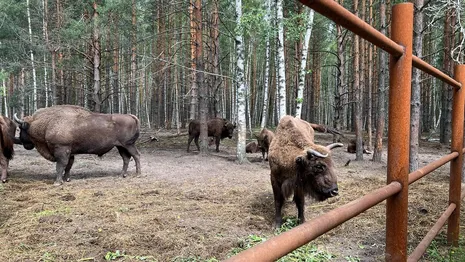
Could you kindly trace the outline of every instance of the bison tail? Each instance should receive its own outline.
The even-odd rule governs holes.
[[[2,152],[4,156],[8,159],[12,159],[12,158],[14,154],[14,143],[13,139],[9,136],[8,129],[9,131],[9,126],[3,118],[1,118],[0,123],[0,132],[1,132],[0,136],[0,140]]]

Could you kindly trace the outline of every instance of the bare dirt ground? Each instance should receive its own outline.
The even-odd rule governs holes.
[[[195,152],[186,153],[187,136],[174,137],[169,131],[158,133],[160,142],[147,142],[151,131],[146,131],[140,140],[142,175],[135,176],[134,161],[130,166],[131,174],[125,178],[118,176],[123,162],[115,149],[101,158],[88,155],[77,156],[71,175],[71,182],[58,187],[53,186],[55,165],[41,157],[35,150],[28,151],[16,146],[16,155],[10,166],[9,182],[0,186],[2,202],[0,206],[0,261],[104,261],[105,253],[119,250],[130,256],[149,256],[158,261],[183,261],[187,258],[207,259],[212,258],[225,259],[230,251],[243,239],[252,234],[269,237],[273,235],[273,197],[269,179],[269,163],[261,161],[261,154],[248,154],[251,163],[241,165],[235,162],[235,140],[222,140],[219,153],[214,152],[214,147],[210,147],[210,154],[203,156]],[[384,261],[385,219],[385,203],[374,207],[312,242],[320,249],[335,255],[334,261],[346,261],[348,256],[364,261]],[[370,155],[363,161],[354,161],[355,155],[347,153],[344,149],[334,149],[334,158],[338,172],[340,195],[324,202],[306,201],[306,220],[356,199],[386,183],[386,156],[383,163],[372,163]],[[415,183],[410,187],[409,210],[409,246],[410,252],[424,236],[446,208],[448,196],[448,164],[426,178]],[[434,143],[424,143],[421,150],[421,167],[451,150]],[[288,202],[284,211],[286,216],[296,216],[295,204]],[[331,135],[317,134],[317,142],[327,144],[331,142]],[[346,166],[348,160],[353,160]]]

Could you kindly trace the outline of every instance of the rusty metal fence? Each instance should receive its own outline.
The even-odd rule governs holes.
[[[412,54],[413,18],[413,3],[404,3],[395,5],[392,10],[391,39],[382,34],[371,26],[332,0],[299,0],[304,4],[377,46],[390,54],[389,113],[387,185],[371,192],[360,198],[324,214],[230,258],[226,261],[273,261],[308,243],[321,235],[383,201],[386,200],[386,238],[385,261],[418,261],[444,224],[448,222],[447,234],[448,244],[458,245],[460,216],[460,203],[464,196],[461,192],[461,177],[464,151],[463,144],[463,137],[465,94],[461,88],[465,80],[465,65],[457,65],[454,70],[454,78],[450,77]],[[451,153],[409,174],[409,141],[410,119],[411,79],[412,66],[417,68],[443,81],[453,87],[452,132]],[[433,227],[410,255],[407,254],[408,186],[429,173],[450,161],[450,168],[449,205]]]

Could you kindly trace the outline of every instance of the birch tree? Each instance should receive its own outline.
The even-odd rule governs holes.
[[[306,7],[306,30],[302,50],[300,62],[300,66],[298,84],[297,100],[296,111],[296,117],[301,118],[303,98],[303,93],[304,89],[305,79],[307,60],[308,49],[311,35],[312,31],[314,15],[314,10]]]
[[[242,0],[236,0],[236,8],[235,12],[237,25],[236,26],[235,40],[236,46],[236,77],[237,97],[238,119],[238,130],[237,153],[237,158],[239,163],[247,162],[246,154],[245,150],[246,144],[246,89],[244,77],[244,56],[243,37],[243,33],[241,25],[242,11]]]
[[[35,65],[34,58],[34,53],[32,49],[33,43],[31,19],[30,8],[30,1],[26,0],[27,4],[27,16],[28,24],[29,40],[31,45],[31,49],[29,50],[31,63],[33,79],[33,111],[37,110],[38,107],[37,102],[38,104],[37,93],[37,82]]]
[[[283,0],[277,0],[276,4],[277,14],[276,21],[278,30],[277,49],[277,65],[278,81],[277,81],[279,96],[279,104],[278,119],[281,119],[286,113],[286,81],[285,70],[284,43],[283,8]]]
[[[266,0],[265,5],[266,5],[265,22],[266,27],[265,40],[265,56],[264,60],[265,64],[264,73],[263,108],[262,118],[261,125],[261,129],[265,128],[267,122],[268,114],[268,105],[269,101],[268,98],[269,84],[270,56],[270,33],[271,26],[270,22],[271,12],[271,0]]]

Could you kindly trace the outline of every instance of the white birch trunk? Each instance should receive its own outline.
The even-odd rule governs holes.
[[[307,14],[306,19],[308,19],[306,23],[306,31],[301,56],[298,87],[297,99],[296,112],[296,117],[301,118],[302,107],[303,99],[303,93],[304,89],[306,68],[307,62],[307,58],[309,43],[312,31],[314,15],[314,10],[307,8]]]
[[[243,37],[241,28],[242,6],[242,0],[236,0],[236,22],[239,29],[236,34],[235,38],[236,46],[236,78],[237,92],[238,124],[237,122],[238,128],[237,157],[239,163],[247,162],[245,149],[246,143],[246,88],[244,78],[244,58],[243,41]]]
[[[285,68],[284,45],[284,39],[283,16],[283,0],[277,0],[277,25],[278,29],[277,54],[278,64],[277,62],[278,74],[278,78],[279,104],[279,112],[278,119],[280,119],[286,115],[286,83]]]
[[[36,111],[38,106],[37,105],[37,83],[36,72],[35,67],[33,50],[31,48],[30,51],[30,56],[32,69],[33,79],[33,111]],[[29,38],[31,46],[33,46],[32,35],[32,31],[31,18],[29,4],[29,0],[26,0],[27,4],[27,16],[28,22]]]
[[[267,122],[268,114],[268,105],[269,101],[268,101],[269,79],[269,67],[270,47],[269,30],[271,27],[270,21],[271,11],[271,5],[270,0],[266,0],[266,6],[265,23],[267,27],[266,39],[265,42],[265,63],[264,80],[263,107],[263,111],[261,125],[261,129],[265,128]]]

